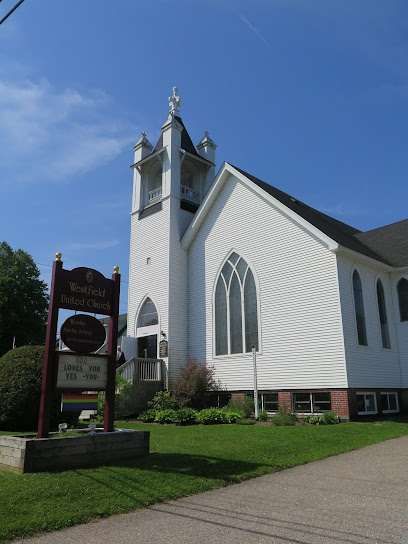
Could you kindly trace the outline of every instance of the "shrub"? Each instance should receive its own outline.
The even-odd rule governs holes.
[[[230,400],[229,405],[228,403],[228,408],[233,411],[238,411],[243,413],[245,418],[249,418],[254,411],[254,400],[249,397],[238,397]]]
[[[171,409],[175,410],[180,408],[179,402],[173,398],[170,392],[166,391],[158,391],[152,400],[147,402],[148,407],[152,409],[161,411],[162,410]]]
[[[338,423],[338,417],[335,412],[331,411],[330,412],[326,412],[321,415],[316,415],[307,417],[306,420],[309,424],[316,425],[331,425],[337,423]]]
[[[244,415],[243,412],[237,411],[232,411],[230,410],[226,411],[222,410],[224,414],[224,418],[226,423],[232,424],[238,422],[236,421],[244,419]]]
[[[281,414],[277,413],[273,418],[273,424],[276,426],[295,426],[296,416],[292,414]]]
[[[216,389],[216,385],[214,377],[214,371],[213,367],[208,367],[194,359],[190,359],[187,367],[181,370],[181,376],[175,381],[173,393],[175,399],[181,404],[199,410],[203,409],[205,405],[207,391]]]
[[[115,379],[115,418],[124,418],[133,415],[133,398],[134,396],[132,383],[117,373]],[[100,391],[98,395],[98,406],[96,418],[99,421],[104,422],[105,397],[105,391]]]
[[[215,408],[202,409],[198,414],[197,418],[199,422],[205,425],[214,424],[221,424],[226,422],[225,414],[222,410]]]
[[[178,425],[191,425],[195,423],[197,418],[197,411],[192,408],[184,407],[176,411],[174,420],[177,426]]]
[[[23,346],[10,351],[1,357],[0,362],[0,429],[12,431],[33,431],[37,429],[41,394],[41,387],[45,346]],[[76,423],[80,412],[61,412],[61,393],[54,393],[52,401],[50,415],[50,430],[57,430],[58,424],[65,421],[69,426]]]
[[[273,424],[276,426],[294,426],[297,418],[295,414],[290,413],[289,407],[286,403],[282,403],[279,408],[278,412],[273,418]]]
[[[255,420],[249,419],[240,419],[242,420],[237,420],[237,425],[255,425]]]
[[[156,411],[155,421],[161,424],[164,424],[175,423],[176,415],[176,411],[172,409],[164,409],[166,410]]]
[[[339,419],[336,413],[332,411],[328,411],[330,412],[325,412],[322,417],[325,425],[326,424],[329,425],[339,423]]]
[[[120,375],[116,373],[115,384],[116,389],[115,392],[115,413],[118,418],[130,417],[133,413],[133,396],[134,396],[132,383],[124,378]]]
[[[155,421],[157,411],[153,409],[148,409],[148,410],[142,413],[138,416],[138,419],[146,423],[150,423]]]
[[[268,415],[266,410],[260,410],[258,416],[258,420],[261,422],[266,422],[268,418]]]

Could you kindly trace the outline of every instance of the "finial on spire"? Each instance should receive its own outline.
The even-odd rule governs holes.
[[[168,98],[169,103],[170,107],[170,116],[174,116],[178,115],[179,111],[178,108],[181,107],[181,100],[179,96],[177,95],[178,91],[178,87],[173,87],[173,92],[172,96]]]

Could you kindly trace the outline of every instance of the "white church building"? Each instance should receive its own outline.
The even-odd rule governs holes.
[[[256,347],[257,381],[262,408],[274,413],[283,402],[294,411],[307,414],[332,409],[343,418],[367,415],[396,413],[408,410],[408,219],[364,233],[322,213],[225,161],[215,175],[216,146],[207,132],[195,148],[179,115],[180,100],[175,87],[169,101],[171,110],[154,149],[144,134],[134,147],[128,318],[127,334],[134,339],[135,357],[163,358],[168,389],[191,357],[214,368],[216,380],[220,384],[219,401],[253,393],[254,380],[252,346]],[[167,340],[167,350],[160,352],[160,343]]]

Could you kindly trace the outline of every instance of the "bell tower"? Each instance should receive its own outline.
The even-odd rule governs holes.
[[[166,367],[166,382],[168,386],[178,377],[180,368],[188,363],[188,261],[186,252],[181,248],[180,241],[213,180],[215,171],[215,145],[207,131],[196,149],[180,116],[181,99],[178,95],[178,90],[175,86],[169,100],[170,111],[166,121],[161,128],[161,135],[155,147],[151,145],[144,132],[134,147],[133,182],[129,277],[128,335],[136,339],[134,353],[126,353],[127,358],[138,357],[159,358],[159,343],[163,338],[168,341],[168,356],[164,359]]]

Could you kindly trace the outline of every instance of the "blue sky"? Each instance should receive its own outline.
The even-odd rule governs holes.
[[[64,268],[93,267],[109,277],[117,264],[122,274],[121,312],[127,311],[127,284],[132,178],[133,146],[144,130],[154,146],[168,114],[168,97],[176,84],[182,101],[180,113],[195,145],[207,129],[217,145],[217,168],[226,160],[314,207],[363,231],[407,218],[408,42],[408,3],[404,0],[157,0],[153,2],[92,0],[26,0],[0,28],[0,239],[31,254],[48,283],[55,252],[63,253]],[[15,5],[17,0],[4,0],[0,5],[0,18]]]

